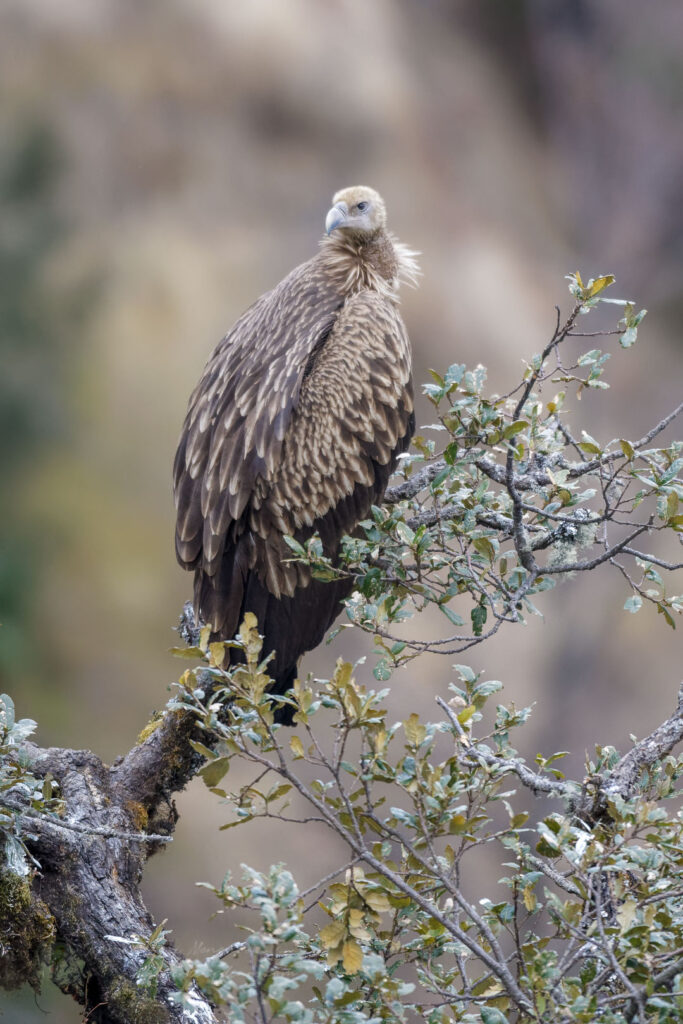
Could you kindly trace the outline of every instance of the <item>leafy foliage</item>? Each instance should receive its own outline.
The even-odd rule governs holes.
[[[629,799],[613,796],[601,807],[603,781],[616,771],[620,758],[612,748],[600,749],[586,768],[587,782],[567,780],[556,766],[563,753],[540,758],[531,769],[512,746],[512,734],[528,720],[530,709],[491,703],[502,687],[461,665],[440,719],[422,723],[417,715],[389,724],[384,691],[367,690],[355,679],[352,665],[339,662],[331,680],[298,684],[290,696],[299,730],[293,738],[276,724],[254,619],[248,615],[237,641],[246,664],[224,672],[216,645],[204,653],[205,668],[186,672],[173,706],[193,709],[212,743],[204,782],[232,809],[231,829],[259,818],[298,824],[306,812],[344,839],[350,861],[305,893],[300,893],[290,872],[276,864],[265,875],[245,866],[240,886],[227,877],[214,893],[225,909],[248,911],[252,917],[245,940],[208,959],[186,961],[175,977],[189,1008],[195,984],[220,1005],[229,1005],[234,1019],[319,1022],[404,1021],[419,1013],[430,1021],[626,1021],[643,1012],[660,1021],[678,1021],[683,1001],[683,896],[680,885],[683,818],[678,804],[665,804],[679,794],[683,760],[667,755],[652,764]],[[494,848],[504,874],[490,897],[476,901],[468,891],[468,880],[483,848]],[[561,799],[565,807],[532,818],[514,790],[519,781],[531,792]],[[218,786],[235,758],[254,766],[255,779],[234,793]],[[332,751],[325,750],[323,707],[334,710]],[[315,910],[322,909],[328,921],[316,928]],[[307,812],[289,808],[295,792]]]
[[[455,364],[423,387],[439,419],[414,440],[415,451],[402,459],[404,482],[388,491],[388,504],[374,510],[361,535],[346,540],[342,568],[336,569],[325,559],[317,537],[304,546],[291,542],[295,557],[311,564],[319,578],[350,572],[358,588],[346,611],[351,622],[374,634],[380,659],[374,671],[379,680],[389,679],[392,668],[426,651],[458,654],[492,637],[505,623],[519,623],[537,610],[534,598],[568,576],[609,563],[621,573],[630,593],[625,609],[634,612],[649,602],[672,628],[683,606],[683,597],[671,592],[664,577],[682,563],[664,560],[646,549],[657,534],[681,535],[683,521],[679,508],[682,495],[683,444],[677,441],[662,447],[652,444],[673,417],[667,416],[639,441],[618,438],[601,442],[583,430],[576,438],[570,429],[570,395],[610,387],[604,378],[610,353],[595,348],[577,355],[565,351],[587,334],[578,330],[577,321],[603,302],[618,303],[625,311],[616,328],[589,332],[588,337],[618,335],[623,348],[634,344],[645,309],[636,314],[634,304],[602,296],[615,279],[609,274],[584,284],[578,273],[569,277],[575,304],[564,324],[558,323],[545,349],[528,362],[522,383],[506,395],[485,395],[486,369]],[[437,605],[449,630],[443,635],[410,640],[399,631],[401,622],[431,605]]]
[[[25,844],[32,838],[26,819],[32,814],[50,812],[59,808],[59,801],[52,792],[57,788],[51,777],[38,778],[31,772],[28,758],[19,745],[35,731],[36,723],[29,719],[16,720],[13,700],[6,694],[0,694],[0,855],[0,869],[4,867],[13,874],[22,877],[29,875],[35,863]]]
[[[206,786],[231,810],[226,830],[265,818],[276,828],[316,821],[342,839],[349,856],[336,872],[302,893],[285,865],[274,865],[265,875],[243,865],[243,882],[209,886],[224,909],[249,915],[245,939],[205,960],[187,960],[176,973],[178,997],[189,1012],[196,986],[240,1020],[344,1024],[424,1018],[431,1022],[577,1021],[678,1020],[683,1009],[683,893],[681,887],[683,823],[679,797],[683,760],[668,753],[675,739],[668,736],[622,785],[628,759],[609,747],[598,749],[582,780],[567,779],[558,767],[563,751],[526,763],[512,743],[532,710],[496,702],[503,685],[459,664],[437,719],[391,722],[384,690],[371,689],[358,678],[362,668],[339,661],[330,680],[298,680],[289,694],[274,700],[255,618],[248,614],[235,641],[211,644],[205,630],[198,645],[180,653],[202,662],[185,673],[171,707],[194,712],[207,740],[194,742]],[[358,588],[347,604],[348,619],[374,635],[378,653],[373,676],[386,681],[395,667],[427,650],[460,653],[537,610],[533,601],[563,578],[607,564],[617,568],[630,591],[624,608],[633,614],[650,602],[672,627],[683,600],[671,594],[662,575],[681,567],[638,546],[656,534],[681,533],[681,444],[653,445],[673,416],[667,417],[640,440],[573,437],[567,421],[568,396],[609,387],[604,378],[609,353],[596,348],[568,358],[563,349],[579,337],[578,320],[607,300],[621,305],[624,314],[614,329],[589,333],[616,336],[625,350],[634,343],[644,314],[627,301],[605,299],[611,274],[584,282],[578,273],[569,277],[573,310],[527,367],[521,384],[507,395],[485,395],[486,370],[455,364],[424,387],[438,418],[402,462],[403,480],[346,544],[340,567],[325,558],[319,538],[289,547],[321,579],[352,573]],[[432,605],[442,611],[448,635],[410,640],[399,631],[402,621]],[[486,898],[477,899],[471,880],[483,852],[497,860],[502,877]],[[253,780],[233,791],[224,782],[235,759],[253,766]],[[290,706],[297,732],[282,731],[275,713],[282,702]],[[242,662],[225,669],[227,649],[241,653]]]

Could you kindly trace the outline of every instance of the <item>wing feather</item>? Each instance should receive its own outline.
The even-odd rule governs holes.
[[[329,333],[343,300],[342,293],[323,278],[317,257],[293,270],[276,288],[263,296],[243,315],[215,349],[191,397],[174,465],[174,486],[178,516],[176,548],[180,563],[189,569],[199,565],[212,575],[231,523],[240,520],[259,479],[274,472],[296,403],[305,367],[312,352]]]
[[[284,443],[278,470],[272,480],[270,501],[289,512],[293,532],[323,518],[336,505],[353,495],[359,485],[367,490],[367,500],[360,503],[365,513],[375,499],[376,464],[388,467],[408,433],[413,408],[410,347],[405,329],[394,302],[374,291],[364,290],[348,299],[306,379]],[[358,520],[350,524],[345,516],[345,530],[354,528]],[[305,502],[302,502],[301,482],[305,483]]]
[[[318,531],[327,550],[334,556],[343,533],[352,531],[382,495],[398,453],[404,449],[412,430],[411,356],[405,329],[393,298],[368,288],[345,297],[341,285],[334,286],[315,258],[298,268],[250,308],[216,348],[191,398],[176,457],[174,475],[178,521],[175,548],[181,565],[196,569],[195,600],[201,616],[222,636],[234,636],[249,592],[271,605],[253,581],[254,575],[274,600],[289,601],[313,584],[306,567],[290,563],[284,533],[303,539]],[[331,615],[342,591],[330,603]]]

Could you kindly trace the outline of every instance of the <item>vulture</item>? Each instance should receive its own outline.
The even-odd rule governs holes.
[[[269,667],[275,694],[292,687],[301,655],[319,644],[353,587],[347,579],[328,582],[313,579],[307,565],[293,561],[286,534],[303,543],[317,533],[327,556],[336,559],[343,535],[353,532],[382,497],[400,454],[405,451],[414,430],[410,343],[397,305],[400,282],[415,283],[418,270],[414,254],[387,231],[385,202],[373,188],[355,186],[338,192],[326,217],[324,235],[317,254],[291,271],[275,288],[260,297],[237,321],[213,352],[191,397],[174,462],[174,491],[177,516],[175,543],[179,565],[194,572],[194,607],[200,620],[211,627],[213,639],[233,639],[247,611],[255,614],[264,640],[264,654],[275,652]]]

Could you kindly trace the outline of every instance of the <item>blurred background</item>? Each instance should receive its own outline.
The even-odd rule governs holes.
[[[540,350],[553,327],[555,302],[569,306],[564,273],[617,274],[617,293],[651,309],[637,346],[609,366],[610,393],[585,394],[580,423],[599,438],[639,437],[680,399],[680,320],[683,313],[683,7],[663,0],[616,0],[506,0],[327,0],[192,0],[5,0],[0,11],[0,648],[0,686],[14,697],[19,715],[38,719],[40,743],[91,748],[107,760],[127,750],[184,666],[167,655],[179,611],[192,585],[173,557],[172,458],[189,394],[214,344],[252,300],[314,252],[333,191],[352,183],[368,184],[383,192],[393,232],[422,253],[422,285],[401,300],[415,351],[416,380],[455,361],[488,365],[491,390],[508,390],[519,378],[523,359]],[[628,615],[620,580],[606,572],[570,582],[541,599],[545,616],[474,651],[464,660],[505,682],[505,700],[538,701],[523,752],[570,750],[575,772],[597,741],[619,746],[658,723],[671,709],[681,663],[678,637],[650,610]],[[195,955],[227,944],[234,934],[225,918],[207,922],[214,905],[195,880],[218,881],[244,860],[262,869],[278,853],[305,886],[336,863],[339,852],[330,838],[295,828],[278,836],[255,827],[218,833],[228,811],[195,784],[177,800],[182,817],[175,843],[149,863],[145,892],[157,920],[166,918],[181,949]],[[393,676],[390,712],[398,719],[415,710],[428,714],[454,674],[449,662],[433,658]],[[41,996],[0,994],[3,1022],[80,1021],[77,1008],[47,983]],[[346,630],[342,644],[310,655],[305,666],[323,675],[341,650],[356,658],[368,644]],[[424,403],[417,419],[433,419]]]

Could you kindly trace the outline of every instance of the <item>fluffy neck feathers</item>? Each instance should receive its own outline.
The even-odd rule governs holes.
[[[340,278],[342,290],[348,294],[369,288],[397,299],[399,286],[403,282],[415,287],[420,271],[416,259],[417,254],[401,243],[385,230],[381,229],[370,237],[346,236],[341,232],[336,232],[321,241],[321,258],[327,270]]]

